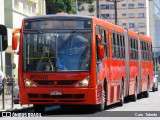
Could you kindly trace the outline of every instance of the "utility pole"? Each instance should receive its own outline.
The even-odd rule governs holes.
[[[75,4],[76,8],[76,14],[78,14],[78,4],[77,0],[76,1],[76,6]]]
[[[117,26],[117,2],[120,2],[125,0],[105,0],[109,2],[114,2],[115,15],[115,23]]]
[[[99,4],[99,0],[96,0],[97,12],[97,18],[100,18],[99,11],[99,7],[100,9]]]

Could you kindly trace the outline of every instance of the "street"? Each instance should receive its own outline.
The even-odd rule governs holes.
[[[143,98],[139,99],[135,102],[130,101],[126,102],[125,102],[124,106],[121,107],[116,104],[108,106],[106,110],[102,112],[100,112],[95,110],[94,111],[92,107],[82,106],[66,106],[61,108],[60,106],[56,106],[46,107],[46,109],[44,113],[41,115],[44,117],[66,117],[64,116],[71,117],[108,117],[106,116],[113,117],[155,117],[159,116],[160,118],[160,106],[159,108],[160,102],[160,91],[156,92],[154,92],[150,91],[150,95],[149,98]],[[32,113],[34,112],[33,109],[29,109],[29,110],[18,111],[18,113]],[[160,88],[160,85],[159,86]]]

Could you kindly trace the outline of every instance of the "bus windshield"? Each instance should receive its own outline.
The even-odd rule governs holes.
[[[51,32],[45,31],[41,32],[41,31],[36,32],[34,31],[24,32],[23,39],[23,70],[29,72],[43,72],[47,71],[48,72],[69,71],[88,71],[90,70],[90,66],[91,40],[91,32],[90,32],[74,30],[72,31],[66,32],[68,31],[62,31],[58,32],[50,31]]]

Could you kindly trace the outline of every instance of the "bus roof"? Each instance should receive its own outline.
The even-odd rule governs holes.
[[[107,21],[105,21],[101,19],[95,17],[92,19],[95,19],[96,23],[97,24],[107,28],[111,30],[116,31],[122,33],[124,33],[124,28],[120,26],[114,24]]]
[[[152,39],[151,38],[141,34],[139,34],[140,38],[140,39],[145,40],[149,42],[152,42]]]
[[[69,18],[74,19],[91,19],[94,17],[90,16],[84,16],[80,15],[66,14],[53,14],[51,15],[46,15],[40,16],[36,16],[24,18],[24,20],[34,20],[32,19],[36,20],[49,19],[53,18],[60,19],[71,19]]]

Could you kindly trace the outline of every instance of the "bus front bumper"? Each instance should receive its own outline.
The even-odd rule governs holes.
[[[55,105],[72,104],[82,104],[91,105],[98,104],[96,100],[97,92],[96,88],[25,88],[20,94],[20,103],[23,104],[50,104]]]

